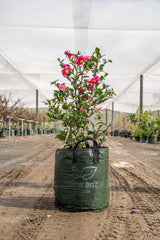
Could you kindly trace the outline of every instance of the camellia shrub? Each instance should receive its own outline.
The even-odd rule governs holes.
[[[108,73],[104,72],[104,66],[108,63],[113,61],[109,60],[106,60],[103,55],[101,55],[99,48],[96,48],[94,52],[91,56],[84,56],[78,51],[75,55],[69,51],[65,51],[65,55],[68,60],[67,64],[64,59],[58,59],[59,64],[61,69],[62,76],[65,78],[65,82],[57,80],[51,83],[54,87],[54,93],[53,98],[47,101],[49,108],[48,116],[53,120],[61,120],[62,122],[63,128],[57,136],[60,140],[66,143],[65,147],[73,148],[76,142],[80,140],[86,136],[92,136],[97,140],[100,147],[106,139],[106,135],[108,128],[105,122],[102,121],[102,115],[98,114],[101,108],[101,104],[112,98],[114,94],[114,90],[107,85],[105,79]],[[96,124],[91,121],[91,117],[97,113],[98,122]]]

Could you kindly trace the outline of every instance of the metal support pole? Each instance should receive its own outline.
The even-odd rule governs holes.
[[[27,120],[28,123],[29,121],[30,131],[30,137],[31,135],[31,122],[33,122],[33,120]]]
[[[41,124],[41,134],[43,134],[43,121]]]
[[[10,135],[11,125],[11,119],[13,119],[13,117],[7,116],[8,119],[9,117],[9,137],[10,139]]]
[[[112,102],[112,123],[113,125],[114,117],[114,102]]]
[[[31,120],[30,122],[30,137],[31,135]]]
[[[26,119],[18,119],[21,120],[21,136],[23,136],[23,121]]]
[[[106,107],[106,126],[108,123],[108,109]]]
[[[112,128],[112,133],[114,136],[113,131],[113,127],[114,115],[114,102],[112,102],[112,120],[111,121],[112,125],[111,130]]]
[[[9,116],[9,136],[10,138],[10,133],[11,125],[10,127],[11,123],[10,118]]]
[[[38,134],[38,124],[39,122],[38,121],[34,121],[35,124],[36,122],[36,134]]]
[[[36,89],[36,116],[38,116],[38,89]]]
[[[140,75],[140,104],[139,109],[140,107],[140,113],[143,113],[143,75]]]

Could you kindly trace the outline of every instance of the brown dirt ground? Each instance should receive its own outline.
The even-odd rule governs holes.
[[[109,148],[109,154],[110,168],[109,172],[110,180],[110,205],[108,209],[100,212],[69,212],[60,210],[55,207],[54,200],[53,182],[54,176],[54,156],[56,148],[62,147],[62,144],[56,139],[54,134],[49,135],[18,137],[7,139],[0,139],[0,240],[104,240],[160,240],[160,144],[153,144],[139,143],[132,140],[118,137],[108,137],[106,144]],[[137,213],[132,213],[133,208],[137,208],[141,211]]]

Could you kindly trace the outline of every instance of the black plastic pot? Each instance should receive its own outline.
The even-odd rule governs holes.
[[[140,137],[139,136],[135,136],[135,140],[139,142],[140,141]]]
[[[15,129],[15,136],[20,136],[20,129]]]
[[[148,137],[148,143],[155,143],[155,137],[154,136],[152,137]]]
[[[119,136],[119,131],[117,130],[114,131],[114,136]]]

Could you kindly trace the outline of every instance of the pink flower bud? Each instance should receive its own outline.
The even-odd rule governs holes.
[[[65,53],[69,58],[70,59],[73,55],[73,54],[69,52],[71,51],[66,50]]]
[[[84,92],[86,91],[86,89],[82,89],[79,91]]]
[[[87,85],[91,88],[93,88],[93,84],[89,83],[91,84]]]

